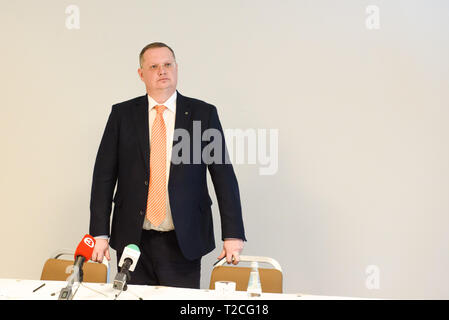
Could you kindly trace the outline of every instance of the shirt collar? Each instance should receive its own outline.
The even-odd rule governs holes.
[[[175,92],[163,103],[158,103],[148,94],[147,93],[148,99],[149,111],[151,111],[154,106],[159,105],[163,105],[167,107],[170,110],[175,113],[176,109],[176,104],[177,92],[175,89]]]

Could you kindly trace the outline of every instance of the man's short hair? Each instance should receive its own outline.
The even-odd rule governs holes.
[[[176,60],[175,54],[173,50],[167,45],[165,43],[159,42],[154,42],[147,45],[142,49],[140,53],[139,58],[140,67],[142,68],[143,60],[143,56],[145,52],[149,49],[156,48],[161,48],[165,47],[169,49],[172,53],[175,60]]]

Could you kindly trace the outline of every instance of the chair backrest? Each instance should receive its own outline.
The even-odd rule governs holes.
[[[74,261],[70,260],[58,259],[61,255],[73,255],[74,253],[69,250],[61,249],[56,252],[46,261],[42,270],[41,276],[41,280],[47,280],[66,281],[72,272],[73,268]],[[108,264],[106,259],[104,259],[102,264],[99,263],[89,262],[83,264],[83,282],[87,282],[106,283],[108,280]]]
[[[258,268],[261,284],[262,292],[273,293],[282,293],[283,291],[282,286],[283,280],[282,270],[278,262],[272,258],[253,256],[240,256],[240,262],[249,262],[256,261],[259,263],[270,263],[275,268]],[[249,267],[233,266],[223,266],[226,260],[223,260],[219,263],[217,263],[212,271],[209,289],[215,289],[215,281],[232,281],[236,283],[236,291],[246,291],[248,285],[251,268]]]

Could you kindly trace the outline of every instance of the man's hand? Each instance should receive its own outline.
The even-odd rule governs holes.
[[[107,239],[96,239],[96,243],[93,252],[91,259],[92,261],[101,263],[102,262],[104,257],[106,257],[108,261],[109,260],[110,260],[109,248],[108,241]]]
[[[243,250],[244,244],[243,240],[241,239],[224,239],[223,249],[220,255],[217,259],[219,260],[226,256],[226,260],[228,264],[232,263],[236,266],[239,262],[239,259],[241,251]]]

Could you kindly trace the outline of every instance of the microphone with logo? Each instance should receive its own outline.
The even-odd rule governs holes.
[[[78,246],[75,252],[74,256],[75,260],[72,274],[67,280],[67,286],[61,290],[58,300],[69,300],[73,299],[72,288],[75,280],[80,283],[83,281],[83,271],[82,269],[84,262],[90,260],[93,252],[96,241],[92,236],[86,234],[81,241]]]
[[[131,278],[130,271],[134,271],[135,267],[140,256],[140,250],[137,245],[131,244],[126,246],[119,262],[120,272],[116,276],[113,283],[113,288],[122,291],[127,291],[127,283]]]

